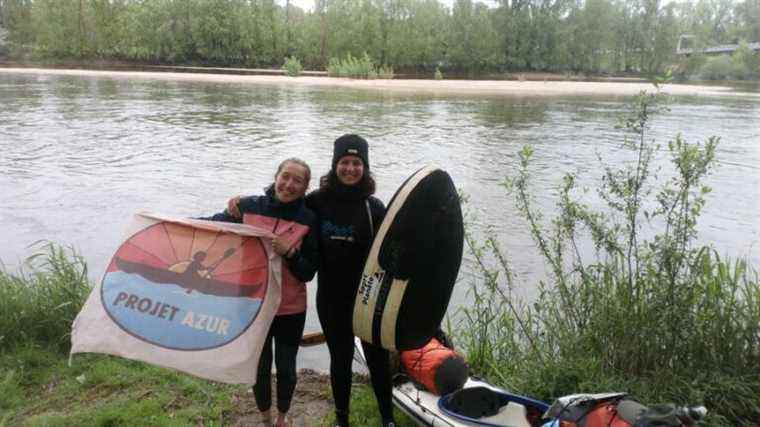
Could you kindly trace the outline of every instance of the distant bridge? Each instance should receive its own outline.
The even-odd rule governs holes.
[[[687,56],[692,54],[699,53],[710,55],[727,54],[732,53],[738,49],[740,45],[738,44],[729,44],[719,45],[703,48],[702,49],[685,47],[683,46],[689,43],[688,41],[695,38],[694,36],[686,35],[679,36],[676,52],[679,55],[685,55]],[[760,42],[748,43],[748,47],[752,50],[756,51],[760,51]]]

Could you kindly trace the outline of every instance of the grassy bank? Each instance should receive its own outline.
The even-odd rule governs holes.
[[[25,270],[14,274],[0,270],[0,415],[0,426],[145,425],[219,425],[240,413],[234,406],[235,396],[245,395],[245,388],[212,383],[145,364],[102,355],[78,355],[68,367],[69,336],[71,323],[81,307],[91,288],[87,280],[87,269],[84,260],[73,251],[47,244],[28,260]]]
[[[0,350],[0,426],[44,426],[48,427],[95,426],[235,426],[258,425],[259,419],[252,393],[244,386],[215,383],[139,362],[101,355],[77,355],[69,367],[67,355],[36,343]],[[360,378],[353,389],[351,421],[355,425],[380,425],[375,400],[371,388]],[[302,372],[296,394],[305,387],[317,389],[319,393],[295,398],[297,400],[312,399],[323,406],[331,406],[328,379],[324,376],[308,379]],[[306,426],[329,426],[333,418],[330,410],[319,413],[299,413],[295,419],[304,420]],[[398,425],[412,427],[413,423],[397,412]]]
[[[666,106],[659,95],[643,93],[633,103],[630,114],[621,123],[630,132],[621,145],[631,150],[631,161],[615,165],[599,160],[603,176],[596,194],[604,206],[595,209],[581,201],[589,199],[585,190],[577,188],[575,175],[567,175],[557,186],[557,216],[546,219],[534,205],[531,187],[531,146],[519,152],[520,165],[502,184],[512,195],[545,262],[548,281],[536,284],[538,298],[527,305],[511,295],[515,280],[507,254],[497,245],[502,239],[492,234],[483,243],[467,237],[483,278],[472,283],[470,294],[474,303],[463,310],[463,320],[457,334],[474,369],[509,389],[547,400],[575,392],[628,391],[645,403],[705,404],[709,411],[709,425],[758,425],[760,417],[760,276],[742,260],[725,260],[698,239],[696,225],[711,190],[702,182],[714,167],[719,138],[713,137],[699,143],[687,143],[678,134],[662,149],[646,135],[651,117]],[[654,155],[670,156],[672,170],[656,171],[650,167]],[[656,173],[671,179],[651,179]]]
[[[166,369],[111,356],[92,354],[77,354],[69,365],[70,327],[91,289],[84,260],[72,250],[48,244],[39,247],[38,253],[29,258],[23,271],[12,273],[0,270],[0,426],[217,426],[256,425],[259,419],[253,396],[246,386],[215,383]],[[303,420],[309,426],[328,426],[332,420],[332,407],[328,376],[302,370],[290,414],[297,420]],[[358,377],[352,399],[352,420],[355,425],[379,425],[380,421],[373,393],[363,377]],[[398,418],[400,427],[414,425],[399,413]]]
[[[243,387],[223,385],[197,379],[145,364],[112,357],[96,355],[78,355],[69,368],[66,355],[48,347],[34,343],[4,349],[0,354],[0,370],[2,377],[0,384],[0,408],[4,414],[0,420],[1,426],[98,426],[193,425],[218,426],[242,414],[234,401],[247,393]]]

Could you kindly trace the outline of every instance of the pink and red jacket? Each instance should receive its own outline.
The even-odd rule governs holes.
[[[281,203],[275,198],[273,189],[270,187],[263,196],[252,196],[241,198],[239,208],[243,216],[242,220],[231,215],[226,211],[202,219],[217,221],[244,223],[253,225],[270,230],[276,235],[292,239],[293,243],[297,249],[292,257],[283,259],[281,304],[276,314],[281,315],[302,313],[306,311],[306,303],[307,299],[305,283],[313,279],[318,267],[319,260],[317,232],[318,228],[318,221],[316,216],[311,210],[307,208],[302,198],[290,203]]]

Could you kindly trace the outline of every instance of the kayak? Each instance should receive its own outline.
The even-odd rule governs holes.
[[[421,426],[476,426],[499,427],[507,426],[518,427],[528,427],[539,426],[543,415],[550,406],[546,403],[530,398],[510,393],[483,380],[472,376],[466,381],[462,389],[443,396],[436,395],[416,385],[403,374],[395,376],[392,393],[393,404]],[[366,366],[359,338],[356,338],[356,360],[361,364]]]
[[[573,394],[559,398],[550,406],[541,401],[511,393],[478,378],[470,376],[461,389],[442,396],[431,393],[402,374],[394,376],[392,392],[393,404],[420,426],[469,427],[483,426],[490,427],[559,427],[566,424],[584,427],[634,426],[647,427],[684,427],[699,424],[708,412],[704,406],[679,406],[668,404],[647,407],[629,398],[627,393],[616,393]],[[366,367],[360,339],[355,339],[355,359],[361,366]]]
[[[462,389],[444,396],[437,396],[425,390],[421,390],[410,381],[398,381],[393,388],[393,403],[420,426],[495,426],[529,427],[541,425],[542,414],[549,408],[546,403],[507,392],[480,379],[470,377]]]

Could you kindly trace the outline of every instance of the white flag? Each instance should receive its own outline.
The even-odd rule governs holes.
[[[255,383],[258,360],[271,323],[280,304],[281,282],[281,259],[271,248],[272,234],[267,230],[248,225],[194,220],[144,213],[135,215],[126,239],[113,256],[100,282],[94,288],[73,324],[71,353],[93,352],[110,354],[175,369],[208,379],[229,383]]]

